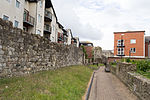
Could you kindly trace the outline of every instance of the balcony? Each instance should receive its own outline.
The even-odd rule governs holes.
[[[36,3],[41,0],[26,0],[26,1],[34,3],[32,2],[36,2]]]
[[[52,13],[50,11],[46,10],[45,11],[45,21],[50,21],[51,23],[52,19]]]
[[[51,33],[51,27],[48,25],[44,25],[44,33],[52,34]]]
[[[35,19],[34,17],[30,16],[28,12],[26,11],[24,11],[23,22],[24,25],[26,26],[30,26],[34,27]]]

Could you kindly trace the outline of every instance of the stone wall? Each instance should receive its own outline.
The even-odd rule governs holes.
[[[30,34],[22,31],[21,29],[13,28],[11,22],[7,22],[0,19],[0,78],[5,77],[18,76],[26,74],[43,70],[47,70],[56,69],[62,67],[73,65],[81,65],[83,62],[83,53],[81,49],[73,46],[72,45],[68,46],[63,46],[65,45],[50,42],[49,40],[45,38],[35,34]]]
[[[139,97],[139,99],[144,100],[150,100],[150,79],[148,79],[136,73],[135,74],[136,69],[136,65],[125,63],[118,63],[116,67],[116,68],[111,67],[111,72],[117,76],[125,85],[129,87],[129,88],[133,93]]]

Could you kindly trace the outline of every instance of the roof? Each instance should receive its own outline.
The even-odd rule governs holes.
[[[52,7],[54,14],[56,18],[56,23],[58,19],[57,20],[56,12],[55,11],[52,3],[51,0],[45,0],[45,8],[48,8]]]
[[[88,41],[80,41],[80,43],[87,43],[94,44],[92,42]]]
[[[135,33],[144,32],[146,31],[127,31],[125,32],[114,32],[114,34],[121,33]]]

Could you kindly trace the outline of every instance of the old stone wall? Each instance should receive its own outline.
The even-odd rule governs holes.
[[[72,45],[66,46],[59,44],[50,42],[49,40],[45,38],[35,34],[30,34],[22,31],[21,29],[13,28],[11,22],[7,22],[0,19],[0,78],[5,77],[18,76],[33,72],[41,71],[42,70],[47,70],[56,69],[62,67],[73,65],[81,65],[83,62],[83,53],[81,49],[73,46]]]
[[[127,85],[132,92],[140,98],[138,99],[145,100],[150,100],[150,80],[136,73],[135,74],[136,69],[136,65],[125,63],[118,63],[116,67],[116,68],[111,67],[111,72],[117,76],[123,83]]]

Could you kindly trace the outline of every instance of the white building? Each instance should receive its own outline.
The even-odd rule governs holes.
[[[58,33],[57,23],[57,17],[51,1],[52,0],[1,0],[0,5],[0,18],[5,19],[3,20],[8,20],[12,22],[13,22],[14,27],[17,27],[22,29],[25,31],[30,32],[28,33],[38,34],[47,38],[53,42],[57,42],[58,38],[57,38]]]
[[[24,6],[24,2],[26,1],[22,0],[0,0],[0,18],[5,19],[3,20],[8,20],[12,22],[13,22],[13,26],[16,27],[23,29],[23,18]]]
[[[67,42],[69,43],[67,43],[68,45],[72,44],[72,39],[73,37],[71,29],[67,29],[68,38]]]
[[[79,47],[79,37],[74,37],[76,40],[76,46]]]

